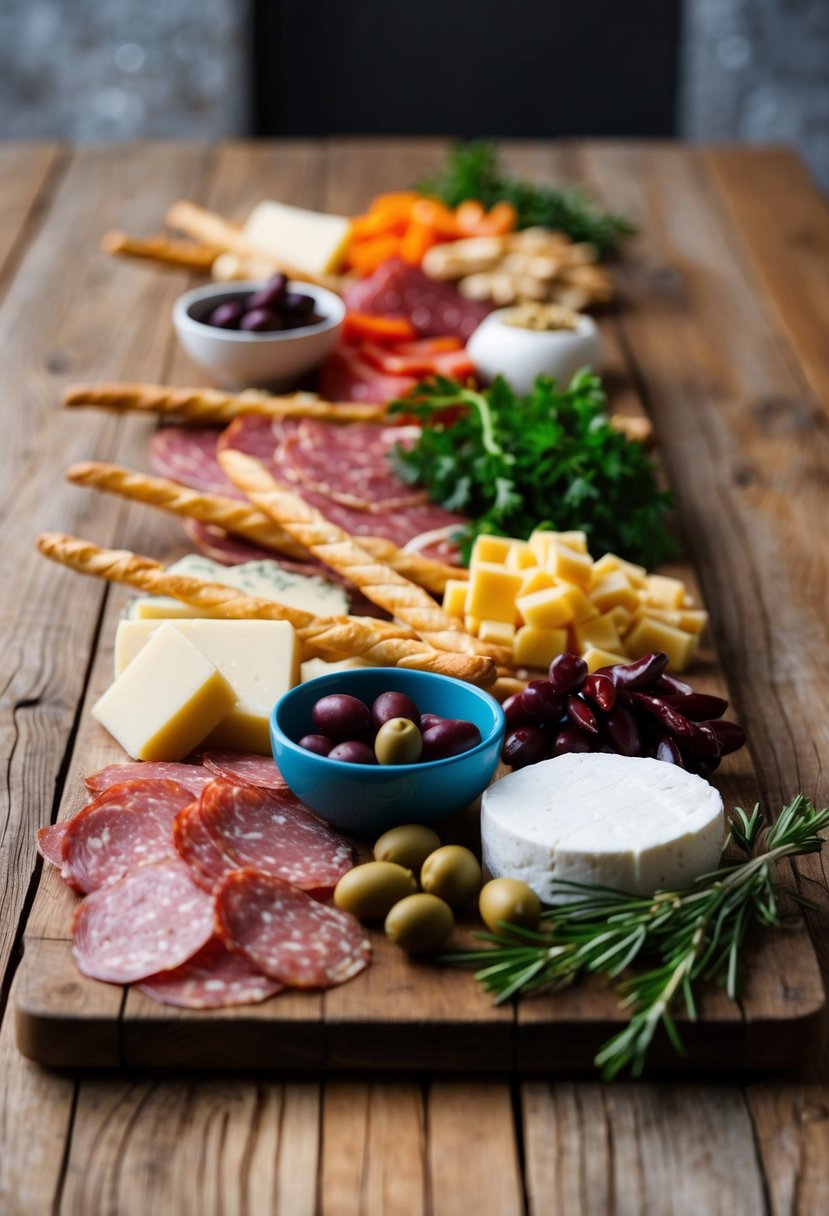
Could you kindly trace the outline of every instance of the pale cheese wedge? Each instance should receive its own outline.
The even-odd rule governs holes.
[[[334,273],[340,268],[350,236],[351,221],[346,217],[308,210],[270,200],[263,200],[252,210],[244,226],[244,235],[249,241],[287,266],[313,274]]]

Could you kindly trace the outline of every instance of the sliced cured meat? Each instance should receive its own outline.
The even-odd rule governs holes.
[[[88,977],[115,983],[130,983],[179,967],[198,953],[214,935],[214,903],[212,898],[195,884],[186,865],[178,859],[140,866],[119,880],[88,895],[76,909],[73,921],[73,955],[79,970]]]
[[[191,519],[184,519],[183,526],[186,534],[195,547],[208,558],[228,566],[236,565],[256,560],[273,560],[279,556],[275,551],[261,547],[227,532],[219,526],[207,524]],[[319,573],[319,566],[313,572]]]
[[[62,845],[68,822],[64,821],[41,828],[37,831],[37,847],[42,857],[56,867],[61,869],[63,862]]]
[[[262,755],[226,750],[216,750],[203,753],[202,760],[204,765],[212,774],[228,781],[269,790],[283,790],[288,789],[285,780],[273,759]]]
[[[180,811],[174,821],[172,833],[175,848],[181,858],[189,866],[194,881],[204,890],[212,891],[224,877],[236,867],[233,861],[226,856],[213,836],[199,810],[199,801]]]
[[[288,790],[268,790],[218,780],[205,788],[198,802],[198,815],[223,856],[237,868],[251,866],[280,878],[321,898],[328,898],[339,880],[353,865],[353,853],[350,845],[320,821]]]
[[[175,781],[189,790],[197,796],[208,782],[213,779],[213,774],[198,764],[178,762],[135,762],[110,765],[84,778],[87,788],[96,793],[102,792],[111,786],[129,781],[146,779]]]
[[[308,895],[278,878],[252,869],[242,869],[227,876],[216,893],[217,930],[230,949],[239,952],[266,975],[297,988],[330,987],[352,978],[369,964],[371,948],[359,922],[352,915],[314,901]]]
[[[218,428],[191,428],[167,426],[156,431],[150,440],[149,451],[149,461],[153,471],[194,489],[240,498],[245,497],[226,478],[216,459],[216,442],[221,432]]]
[[[281,991],[283,986],[280,982],[264,976],[241,955],[230,952],[219,938],[215,937],[192,958],[179,967],[150,977],[139,985],[141,991],[161,1003],[190,1009],[204,1009],[243,1005],[261,1002]]]
[[[166,780],[140,780],[111,786],[67,823],[61,847],[63,861],[62,876],[69,885],[83,893],[94,891],[117,880],[124,874],[146,863],[176,857],[171,828],[177,813],[193,802],[194,794],[178,783]]]
[[[401,315],[409,318],[421,337],[456,335],[466,341],[492,308],[488,304],[463,298],[452,283],[432,280],[418,267],[410,266],[397,259],[391,259],[382,264],[372,275],[348,286],[343,294],[347,308],[354,312]]]
[[[358,401],[383,404],[406,395],[421,377],[404,374],[394,374],[380,369],[355,348],[342,345],[330,353],[320,368],[318,383],[320,395],[328,401]]]

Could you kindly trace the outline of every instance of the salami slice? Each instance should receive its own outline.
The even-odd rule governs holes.
[[[276,876],[320,898],[328,898],[339,880],[353,865],[353,853],[349,844],[320,821],[289,791],[265,790],[218,780],[203,790],[198,803],[199,816],[221,852],[236,868],[251,867]]]
[[[206,891],[213,891],[217,885],[236,865],[226,856],[213,836],[199,810],[199,801],[179,812],[174,821],[172,834],[175,848],[181,858],[189,866],[194,881]]]
[[[162,1004],[194,1009],[204,1009],[243,1005],[261,1002],[282,990],[282,984],[263,975],[241,955],[230,952],[219,938],[214,937],[192,958],[179,967],[150,977],[139,985],[141,991]]]
[[[351,347],[341,346],[332,351],[321,366],[318,381],[320,395],[328,400],[337,402],[358,401],[383,404],[404,396],[418,382],[414,376],[384,373],[365,359]]]
[[[110,765],[85,778],[85,784],[93,792],[100,793],[114,785],[135,780],[153,779],[175,781],[197,796],[208,782],[213,779],[213,774],[198,764],[191,764],[179,762],[136,762]]]
[[[221,431],[215,427],[193,428],[168,426],[160,429],[151,437],[149,448],[149,461],[154,472],[195,489],[237,498],[244,498],[243,494],[228,481],[216,459],[216,443]]]
[[[140,866],[119,880],[88,895],[76,909],[73,922],[73,954],[79,970],[88,977],[115,983],[130,983],[179,967],[198,953],[213,936],[214,900],[195,884],[186,865],[178,859],[161,862]]]
[[[193,802],[193,793],[176,782],[165,780],[140,780],[111,786],[68,822],[62,843],[62,877],[76,890],[87,893],[111,883],[142,864],[175,857],[172,830],[173,821],[178,812]]]
[[[216,750],[203,753],[202,760],[204,765],[213,775],[231,782],[269,790],[287,790],[286,782],[272,757],[228,750]]]
[[[42,857],[56,867],[61,868],[63,864],[62,845],[68,822],[63,821],[38,829],[37,834],[37,847]]]
[[[394,314],[408,317],[421,337],[456,335],[466,341],[492,308],[488,304],[464,298],[452,283],[432,280],[418,267],[410,266],[397,259],[390,259],[382,264],[373,274],[348,286],[343,294],[348,310],[373,314]]]
[[[276,877],[251,869],[242,869],[229,874],[216,893],[217,930],[229,948],[240,953],[265,974],[294,988],[329,987],[346,981],[361,972],[370,962],[371,948],[359,922],[350,914],[314,901],[307,894]]]

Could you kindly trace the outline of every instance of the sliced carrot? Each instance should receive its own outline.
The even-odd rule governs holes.
[[[482,204],[476,200],[469,200],[460,204],[455,211],[455,223],[460,236],[479,236],[479,226],[483,220],[486,213]]]
[[[454,211],[439,200],[428,198],[419,198],[412,208],[412,220],[432,230],[437,237],[444,239],[455,239],[459,234]]]
[[[437,241],[437,236],[432,228],[422,224],[415,220],[411,220],[402,239],[400,250],[400,255],[403,261],[412,266],[420,266],[426,253]]]
[[[402,354],[402,344],[383,347],[373,342],[364,342],[359,349],[360,356],[386,374],[393,375],[406,375],[420,377],[441,374],[458,379],[464,379],[474,373],[475,368],[464,349],[434,353],[423,351],[412,354]],[[410,347],[420,345],[414,342]]]
[[[395,342],[395,352],[404,355],[409,355],[415,357],[439,354],[464,349],[464,344],[461,338],[453,335],[447,335],[430,338],[425,338],[414,341],[403,340]]]
[[[401,242],[401,238],[393,234],[384,234],[373,238],[353,243],[350,247],[348,253],[348,262],[362,277],[370,274],[385,261],[399,255]]]
[[[416,192],[406,191],[399,192],[386,192],[375,197],[369,207],[369,214],[380,212],[387,214],[394,212],[400,215],[410,215],[412,205],[418,201],[420,196]]]
[[[410,344],[416,337],[416,331],[410,320],[405,316],[376,315],[353,312],[348,312],[345,317],[342,334],[344,341],[353,344],[360,343],[367,340],[380,344],[392,343],[399,344]]]
[[[456,220],[458,227],[466,237],[471,237],[505,235],[515,230],[517,218],[515,208],[508,202],[497,203],[487,214],[479,202],[472,199],[459,205],[456,212]]]
[[[366,215],[358,216],[353,219],[351,232],[352,240],[363,240],[390,233],[394,233],[402,236],[409,224],[413,207],[419,196],[410,192],[382,194],[373,200]]]

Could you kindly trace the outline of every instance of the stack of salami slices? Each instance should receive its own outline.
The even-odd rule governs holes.
[[[73,918],[73,954],[80,972],[93,978],[117,984],[135,984],[161,1003],[199,1009],[248,1004],[273,996],[284,988],[327,988],[357,975],[370,962],[370,947],[358,921],[329,903],[336,883],[353,865],[352,846],[318,819],[288,790],[274,762],[265,757],[226,752],[205,753],[200,763],[133,763],[110,766],[85,779],[95,799],[69,820],[39,830],[38,846],[45,859],[59,868],[66,883],[83,896]]]

